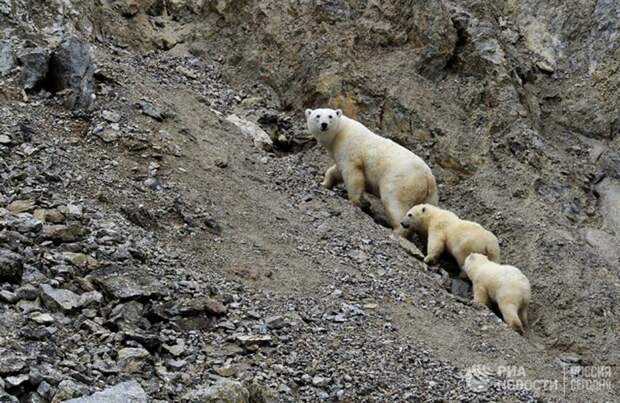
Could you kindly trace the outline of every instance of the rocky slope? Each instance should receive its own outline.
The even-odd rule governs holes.
[[[490,401],[612,401],[618,392],[620,220],[620,99],[620,6],[614,1],[322,1],[318,2],[147,0],[29,2],[0,1],[0,300],[0,401],[156,401]],[[493,312],[471,305],[470,285],[454,278],[454,264],[447,259],[431,268],[405,253],[390,238],[377,202],[373,218],[350,206],[344,190],[327,191],[317,186],[329,159],[304,130],[303,108],[329,104],[406,146],[428,161],[439,181],[441,204],[493,230],[500,238],[504,260],[521,268],[533,284],[532,327],[526,338],[513,333]],[[578,388],[589,380],[604,381],[599,387]]]

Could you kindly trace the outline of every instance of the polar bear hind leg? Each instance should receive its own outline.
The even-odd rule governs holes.
[[[511,303],[505,304],[507,303],[499,303],[498,305],[503,317],[504,321],[513,329],[523,335],[524,331],[523,325],[520,319],[518,314],[518,310],[516,305]]]

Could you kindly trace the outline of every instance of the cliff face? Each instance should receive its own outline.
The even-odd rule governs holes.
[[[501,387],[501,376],[482,374],[484,389],[472,387],[470,369],[475,365],[524,367],[526,380],[548,379],[562,381],[568,367],[611,366],[618,362],[620,224],[620,4],[614,0],[534,1],[260,1],[198,0],[32,1],[0,0],[0,99],[3,131],[0,135],[0,281],[0,315],[7,328],[0,331],[0,348],[14,365],[0,374],[0,395],[71,398],[134,376],[141,385],[121,384],[129,391],[164,400],[200,399],[223,390],[247,400],[393,399],[533,399],[533,395],[562,400],[609,400],[618,387],[616,375],[607,389],[560,392],[546,387],[527,392]],[[440,204],[492,230],[500,238],[504,262],[520,267],[532,283],[531,331],[525,339],[509,331],[492,313],[471,306],[469,285],[454,278],[454,264],[447,259],[430,269],[392,244],[375,200],[373,218],[348,205],[343,189],[331,193],[317,187],[329,159],[306,133],[303,109],[325,105],[340,109],[377,132],[406,146],[428,162],[440,183]],[[244,382],[228,381],[213,387],[215,375]]]

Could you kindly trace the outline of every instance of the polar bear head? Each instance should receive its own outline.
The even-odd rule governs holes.
[[[463,265],[463,269],[470,279],[475,276],[475,272],[481,263],[482,264],[488,261],[488,257],[482,254],[476,253],[471,253],[466,258]]]
[[[325,108],[315,109],[316,110],[308,109],[306,110],[306,114],[308,129],[315,138],[322,143],[329,142],[331,141],[334,135],[338,133],[340,124],[340,120],[342,116],[342,112],[339,108],[337,110]]]
[[[411,227],[415,230],[427,230],[428,219],[432,212],[433,206],[428,204],[421,204],[413,207],[409,210],[401,220],[401,226],[405,228]]]

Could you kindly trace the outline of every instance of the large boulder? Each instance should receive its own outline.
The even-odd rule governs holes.
[[[93,102],[95,59],[94,54],[90,46],[75,35],[66,35],[54,51],[50,61],[47,83],[50,90],[56,92],[71,88],[71,93],[67,98],[65,104],[68,108],[87,110],[91,107]]]
[[[48,50],[44,48],[37,47],[24,50],[19,56],[19,61],[22,67],[21,72],[21,86],[27,91],[33,91],[42,87],[48,72],[50,54]]]

